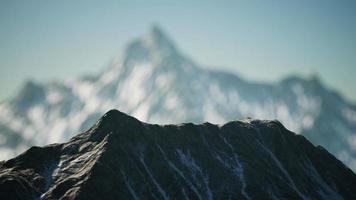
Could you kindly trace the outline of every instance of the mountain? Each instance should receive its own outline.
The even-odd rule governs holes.
[[[289,131],[278,121],[264,121],[256,120],[234,121],[221,125],[206,123],[197,125],[190,123],[175,125],[167,125],[147,124],[116,110],[110,110],[98,122],[87,131],[72,138],[69,142],[41,147],[33,147],[17,157],[0,164],[0,199],[158,199],[356,199],[356,175],[340,161],[322,147],[313,145],[304,137]]]
[[[15,98],[0,104],[0,151],[3,159],[12,157],[33,145],[41,145],[68,140],[73,134],[85,130],[109,109],[115,108],[123,111],[143,121],[161,124],[191,122],[200,123],[207,121],[214,123],[222,123],[233,120],[249,117],[261,119],[278,119],[289,129],[306,137],[314,144],[323,146],[351,168],[356,171],[356,106],[348,102],[339,95],[325,87],[318,77],[303,78],[295,77],[289,77],[275,84],[262,84],[245,80],[232,73],[212,70],[197,64],[180,52],[172,40],[156,25],[145,37],[137,39],[128,44],[126,48],[112,64],[97,75],[85,76],[70,80],[39,83],[32,81],[27,82],[23,88]]]

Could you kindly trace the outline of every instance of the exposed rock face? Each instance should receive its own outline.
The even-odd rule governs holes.
[[[303,137],[289,131],[278,121],[261,121],[257,120],[235,121],[222,125],[214,125],[209,123],[199,124],[163,125],[147,124],[116,110],[112,110],[107,113],[89,130],[74,137],[69,142],[41,147],[33,147],[17,157],[0,164],[0,199],[162,199],[356,199],[356,176],[351,170],[320,146],[316,147]]]

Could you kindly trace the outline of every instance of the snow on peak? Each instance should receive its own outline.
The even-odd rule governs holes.
[[[152,45],[159,46],[169,46],[173,48],[175,47],[173,40],[171,40],[167,34],[157,25],[153,25],[151,28],[150,32],[147,39],[151,41],[152,43]]]
[[[174,43],[161,28],[156,25],[153,25],[151,29],[149,34],[144,39],[144,41],[148,48],[149,49],[155,53],[160,54],[160,55],[165,57],[174,55],[178,53],[177,51]]]

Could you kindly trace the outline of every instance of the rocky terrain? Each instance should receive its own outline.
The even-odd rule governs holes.
[[[112,110],[107,113],[87,131],[77,135],[67,142],[40,147],[33,147],[16,157],[0,164],[0,199],[167,199],[356,199],[356,176],[352,171],[321,146],[315,146],[304,137],[287,130],[279,121],[264,121],[248,119],[244,121],[234,121],[221,125],[207,123],[201,124],[188,123],[176,125],[167,125],[147,124],[116,110]]]
[[[84,76],[69,80],[40,83],[32,81],[27,82],[17,96],[0,104],[0,159],[8,159],[18,154],[33,145],[44,145],[56,142],[64,142],[80,131],[86,130],[108,110],[114,108],[121,110],[145,122],[165,124],[189,122],[200,123],[207,121],[214,123],[225,123],[232,120],[243,119],[248,117],[260,119],[280,120],[289,130],[303,135],[316,145],[322,145],[351,168],[356,170],[356,106],[325,86],[318,77],[303,78],[297,77],[288,77],[275,84],[263,84],[244,79],[232,73],[210,70],[206,67],[196,63],[179,50],[171,39],[159,27],[155,27],[145,36],[132,41],[112,64],[100,73],[90,76]]]

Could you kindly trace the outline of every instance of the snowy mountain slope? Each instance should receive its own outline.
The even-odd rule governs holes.
[[[136,117],[141,120],[153,123],[211,122],[218,123],[249,117],[264,119],[277,119],[284,123],[287,128],[295,132],[303,134],[315,144],[322,145],[354,170],[356,170],[356,108],[347,102],[339,95],[325,88],[316,76],[306,79],[295,77],[289,77],[276,84],[260,84],[244,80],[231,73],[208,70],[189,59],[177,49],[171,40],[158,27],[154,27],[145,38],[135,40],[129,44],[122,55],[109,67],[96,76],[82,77],[62,83],[54,82],[43,84],[28,82],[16,98],[0,105],[1,144],[0,149],[2,158],[8,158],[32,145],[41,145],[56,142],[61,142],[70,138],[73,134],[88,129],[106,110],[117,108]]]
[[[313,145],[304,137],[289,131],[278,121],[254,120],[232,121],[222,125],[205,124],[154,125],[141,122],[134,118],[116,110],[112,110],[107,113],[87,131],[77,135],[67,142],[40,147],[33,147],[19,156],[4,162],[0,162],[0,199],[162,199],[327,199],[356,199],[356,175],[348,168],[322,147]]]

